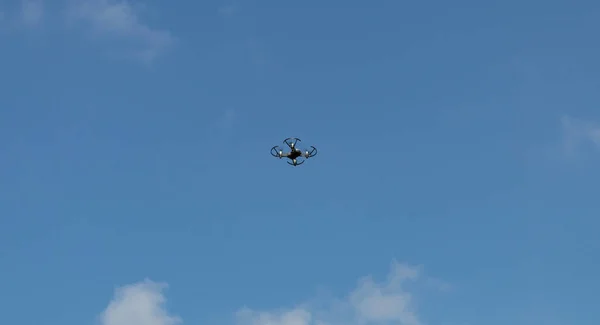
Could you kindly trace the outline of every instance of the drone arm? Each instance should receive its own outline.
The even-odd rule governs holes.
[[[288,157],[290,154],[290,152],[286,153],[281,150],[278,146],[274,146],[271,150],[272,157],[273,156],[277,158],[279,158]]]

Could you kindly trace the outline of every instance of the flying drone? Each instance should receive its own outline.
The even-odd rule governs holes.
[[[312,150],[308,151],[308,150],[303,151],[296,147],[296,143],[302,140],[295,138],[288,138],[283,141],[290,149],[290,152],[283,152],[278,146],[274,146],[271,150],[272,155],[277,158],[287,158],[292,161],[287,161],[287,163],[293,166],[298,166],[304,163],[305,160],[298,162],[298,158],[302,157],[303,158],[307,159],[316,155],[317,153],[317,149],[311,145]]]

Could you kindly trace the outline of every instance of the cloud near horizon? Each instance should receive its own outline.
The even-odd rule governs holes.
[[[355,289],[342,299],[336,299],[322,303],[317,306],[307,303],[291,308],[274,311],[254,311],[246,306],[237,312],[238,325],[373,325],[385,324],[404,325],[421,325],[422,323],[416,311],[413,295],[403,288],[407,281],[416,281],[419,277],[419,268],[394,262],[386,282],[381,283],[375,282],[371,276],[360,279]]]
[[[405,289],[406,282],[419,280],[421,268],[394,262],[385,282],[377,282],[370,276],[360,279],[355,289],[342,299],[328,299],[317,304],[308,302],[289,308],[276,307],[271,311],[257,311],[247,307],[240,308],[235,316],[237,325],[378,325],[386,324],[403,325],[422,325],[414,304],[413,294]],[[119,288],[115,291],[115,295],[100,317],[101,325],[178,325],[184,322],[179,316],[170,315],[165,306],[166,298],[163,292],[167,285],[162,283],[156,283],[149,280],[144,281]]]
[[[121,287],[116,289],[113,299],[108,306],[100,316],[100,323],[103,325],[176,325],[181,323],[181,319],[176,316],[169,315],[164,306],[166,299],[163,292],[167,285],[163,283],[157,283],[147,279],[141,282]]]

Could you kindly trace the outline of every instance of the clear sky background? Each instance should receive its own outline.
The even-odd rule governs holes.
[[[3,1],[0,7],[0,323],[15,325],[173,325],[177,324],[254,325],[599,325],[600,255],[600,123],[600,1],[357,1],[211,1],[103,0]],[[296,169],[268,154],[287,137],[301,137],[303,145],[315,145],[320,153]]]

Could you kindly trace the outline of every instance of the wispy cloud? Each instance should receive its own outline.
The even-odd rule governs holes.
[[[600,149],[600,124],[586,120],[574,118],[569,116],[565,116],[561,118],[562,132],[562,143],[564,152],[570,157],[575,157],[587,146],[596,149]]]
[[[600,124],[588,119],[577,118],[570,115],[565,115],[556,120],[557,126],[551,138],[530,148],[525,157],[525,162],[532,171],[537,172],[545,170],[544,175],[547,176],[549,171],[554,175],[566,171],[570,172],[574,166],[577,169],[586,168],[595,162],[594,156],[598,157],[600,150]]]
[[[402,325],[423,325],[421,319],[417,313],[412,293],[405,289],[406,282],[414,282],[422,278],[421,268],[393,262],[391,269],[386,281],[378,282],[369,276],[359,280],[357,286],[341,299],[329,298],[324,300],[319,299],[301,304],[291,308],[281,308],[277,307],[270,310],[257,311],[244,306],[235,313],[237,325],[385,325],[389,324]],[[100,325],[177,325],[182,323],[182,319],[169,313],[164,306],[166,299],[163,292],[167,285],[145,280],[145,281],[122,287],[117,289],[114,297],[100,317]]]
[[[30,26],[35,26],[39,24],[43,19],[44,9],[43,2],[40,0],[21,0],[21,9],[20,14],[21,20],[25,25]]]
[[[6,7],[4,3],[0,3],[0,19],[1,27],[11,31],[20,31],[24,28],[30,28],[38,26],[43,21],[44,15],[44,2],[41,0],[21,0],[16,2],[10,6]]]
[[[166,284],[153,282],[148,280],[116,289],[113,299],[108,306],[100,316],[100,325],[176,325],[181,323],[181,319],[177,316],[170,315],[164,305],[166,299],[162,291],[166,288]]]
[[[414,301],[413,294],[405,289],[405,284],[410,281],[416,281],[420,276],[420,268],[394,262],[386,282],[377,282],[370,276],[359,280],[357,286],[344,299],[336,299],[316,305],[309,303],[301,304],[295,308],[279,309],[272,311],[255,311],[246,307],[237,312],[238,325],[378,325],[390,324],[403,325],[419,325],[423,324],[417,313]]]
[[[80,0],[71,2],[68,11],[68,16],[71,21],[75,21],[82,22],[90,27],[95,35],[105,38],[120,41],[126,41],[128,46],[132,47],[131,54],[147,63],[151,62],[160,55],[174,43],[174,38],[169,31],[150,27],[141,20],[138,8],[123,0],[116,1],[106,0]]]

